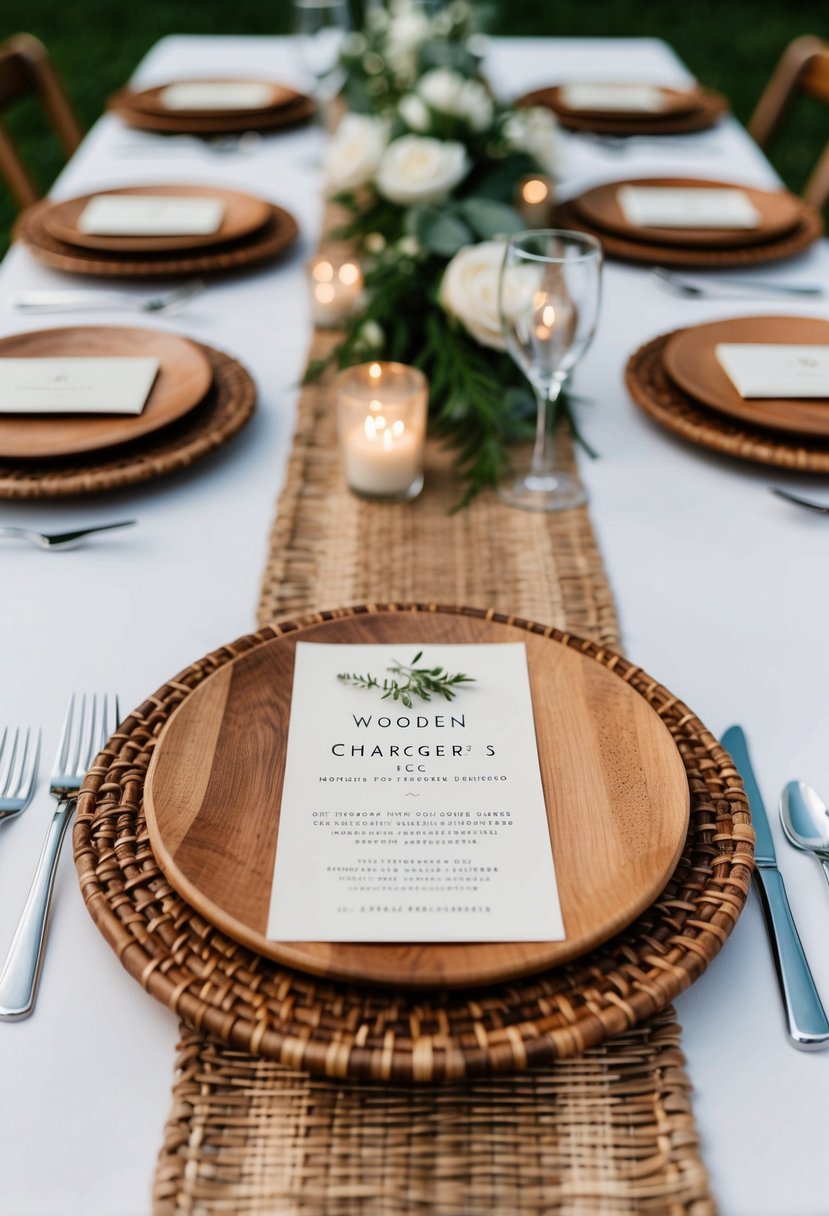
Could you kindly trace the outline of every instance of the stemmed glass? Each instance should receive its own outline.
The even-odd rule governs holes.
[[[352,27],[349,0],[293,0],[295,30],[299,37],[299,53],[305,67],[314,80],[314,94],[322,127],[326,128],[329,109],[345,78],[341,63],[341,54],[345,40]]]
[[[561,510],[583,504],[587,495],[578,480],[555,468],[555,428],[558,400],[567,376],[589,346],[594,333],[599,308],[603,254],[600,243],[592,236],[564,230],[544,229],[517,233],[507,245],[499,281],[499,307],[507,349],[534,389],[538,405],[536,436],[529,472],[508,477],[498,488],[498,497],[510,505],[533,511]]]

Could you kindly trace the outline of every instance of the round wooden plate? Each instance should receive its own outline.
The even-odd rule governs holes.
[[[274,109],[246,113],[230,112],[213,116],[190,116],[170,111],[149,112],[134,103],[134,95],[127,91],[116,94],[108,103],[108,108],[116,113],[129,127],[161,134],[188,134],[206,138],[254,131],[269,132],[291,127],[307,120],[313,115],[315,108],[313,99],[300,93],[296,100]]]
[[[676,247],[741,247],[770,241],[792,230],[801,218],[803,202],[787,191],[767,191],[744,186],[730,182],[673,177],[633,179],[603,184],[571,200],[571,204],[584,219],[602,229],[628,238]],[[756,229],[701,229],[663,228],[636,225],[627,220],[618,201],[618,191],[625,186],[684,188],[714,188],[741,189],[759,212],[760,222]]]
[[[663,355],[664,365],[671,378],[690,396],[725,414],[757,425],[787,432],[829,437],[829,400],[817,398],[742,398],[717,360],[716,347],[718,343],[790,344],[829,346],[829,320],[789,316],[738,317],[676,331],[667,342]]]
[[[552,86],[548,91],[549,106],[563,116],[592,119],[601,119],[612,118],[620,121],[633,122],[643,119],[656,122],[688,114],[698,108],[700,103],[700,93],[696,90],[683,90],[662,86],[656,86],[664,101],[664,108],[658,111],[637,109],[627,110],[616,109],[574,108],[565,101],[566,86]],[[628,82],[601,82],[603,86],[609,84],[630,83]]]
[[[409,987],[460,986],[499,981],[533,973],[574,958],[614,935],[654,901],[673,871],[685,840],[689,811],[689,789],[681,757],[660,717],[622,680],[583,655],[516,626],[447,610],[414,619],[382,611],[314,623],[239,657],[195,690],[170,720],[156,747],[144,790],[147,822],[154,853],[172,886],[209,920],[233,937],[268,957],[316,975]],[[563,942],[467,944],[349,944],[274,942],[265,937],[277,839],[296,640],[327,642],[389,642],[418,646],[432,642],[523,642],[527,646],[541,768],[567,940]]]
[[[724,96],[711,90],[697,90],[694,94],[697,106],[685,113],[639,114],[635,116],[620,116],[616,113],[605,112],[591,116],[576,111],[568,112],[561,107],[558,100],[558,86],[538,89],[524,95],[516,104],[548,107],[556,114],[562,126],[569,130],[621,136],[652,135],[674,135],[700,132],[714,126],[729,109],[728,102]]]
[[[243,238],[262,228],[267,222],[271,213],[271,205],[263,199],[238,191],[211,186],[165,184],[163,185],[124,187],[103,190],[47,206],[43,213],[42,221],[47,231],[55,238],[70,245],[108,252],[159,253],[170,251],[207,248]],[[158,196],[168,198],[190,197],[219,199],[224,205],[223,221],[215,232],[205,234],[125,236],[93,234],[80,231],[77,226],[78,219],[90,201],[99,195],[136,196]]]
[[[222,78],[203,78],[172,81],[130,94],[130,103],[134,108],[161,115],[188,118],[211,118],[232,116],[241,117],[261,115],[293,105],[303,98],[303,94],[290,87],[273,81],[247,78]],[[166,89],[179,84],[215,85],[220,84],[264,85],[270,92],[270,99],[260,106],[236,108],[221,107],[192,109],[170,108],[163,102],[163,95]]]
[[[158,373],[143,411],[138,415],[20,415],[0,414],[0,456],[9,459],[38,459],[77,455],[126,443],[156,431],[181,418],[201,402],[210,388],[213,376],[209,359],[199,347],[185,338],[147,328],[95,326],[58,328],[17,334],[0,339],[0,358],[154,357],[160,360]]]

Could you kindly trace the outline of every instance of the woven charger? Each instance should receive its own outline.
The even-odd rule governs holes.
[[[583,1051],[653,1015],[698,977],[721,948],[745,902],[753,864],[753,835],[743,786],[727,753],[683,704],[618,653],[567,633],[496,613],[467,609],[463,612],[537,632],[602,664],[637,691],[655,709],[673,737],[688,774],[691,808],[688,838],[676,871],[660,898],[621,935],[571,965],[529,979],[469,992],[402,995],[315,979],[274,963],[237,944],[195,913],[168,885],[152,852],[142,809],[143,785],[156,740],[173,712],[204,679],[241,653],[304,625],[367,611],[415,612],[460,611],[435,605],[389,604],[318,614],[266,628],[217,651],[184,670],[133,712],[97,759],[80,792],[74,835],[75,860],[83,894],[91,915],[127,970],[188,1024],[236,1048],[320,1075],[386,1082],[434,1082],[524,1069]]]
[[[644,114],[634,117],[608,114],[582,115],[564,107],[558,100],[559,86],[551,86],[532,91],[521,97],[516,104],[523,106],[543,106],[552,110],[563,127],[578,132],[625,136],[648,135],[674,135],[704,131],[715,125],[729,110],[728,100],[721,94],[710,90],[700,90],[694,94],[698,103],[690,111],[671,115],[664,113],[655,116]]]
[[[232,272],[278,257],[292,245],[299,235],[298,223],[289,212],[275,205],[270,205],[270,216],[266,223],[247,236],[221,246],[213,245],[203,251],[170,252],[163,254],[124,253],[120,254],[101,253],[75,246],[57,239],[49,231],[45,222],[45,215],[53,205],[48,199],[34,204],[22,212],[13,229],[13,239],[21,240],[38,260],[55,269],[83,275],[140,279]]]
[[[682,330],[661,335],[639,348],[629,359],[625,371],[626,385],[635,403],[649,416],[672,432],[693,443],[736,458],[776,467],[806,472],[829,473],[829,443],[804,436],[786,438],[778,431],[772,431],[733,420],[710,409],[682,390],[669,376],[663,362],[664,351],[669,341]]]
[[[239,362],[214,348],[193,343],[209,360],[213,374],[213,385],[204,400],[177,422],[134,442],[69,459],[0,461],[0,499],[54,498],[112,490],[137,483],[185,468],[225,443],[242,428],[252,415],[257,397],[253,378]]]

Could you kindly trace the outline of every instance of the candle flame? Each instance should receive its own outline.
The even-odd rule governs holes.
[[[336,293],[334,286],[330,283],[326,282],[320,282],[315,285],[315,294],[318,301],[323,304],[329,304],[334,301]]]
[[[392,424],[391,431],[392,435],[397,438],[403,434],[405,430],[405,422],[399,418]]]
[[[379,400],[373,399],[369,402],[369,407],[373,413],[378,413],[382,408],[382,404]]]
[[[330,282],[334,276],[334,269],[331,263],[323,260],[315,264],[312,269],[312,274],[314,278],[320,282]]]
[[[556,317],[556,311],[553,305],[549,304],[542,309],[542,322],[548,329],[552,329],[555,323]]]
[[[347,262],[340,267],[338,274],[339,279],[342,284],[348,286],[356,284],[360,277],[360,269],[355,263]]]
[[[380,378],[382,374],[382,370],[380,364],[374,361],[369,368],[369,377],[374,380],[376,380]]]
[[[522,191],[523,197],[526,202],[530,204],[537,204],[546,200],[550,194],[546,183],[540,179],[532,179],[524,183]]]

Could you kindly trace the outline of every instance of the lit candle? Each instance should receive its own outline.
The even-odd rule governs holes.
[[[548,227],[552,220],[553,208],[553,188],[551,180],[543,175],[537,174],[525,177],[518,184],[516,192],[516,208],[524,221],[530,228],[541,228]]]
[[[353,258],[334,253],[318,254],[309,265],[309,277],[312,300],[313,319],[318,327],[337,327],[356,311],[362,294],[364,281],[361,268]]]
[[[347,369],[339,374],[337,386],[339,433],[346,479],[350,488],[359,495],[368,498],[398,501],[411,499],[419,493],[423,484],[423,456],[428,398],[428,385],[424,376],[416,369],[401,364],[375,362]]]

